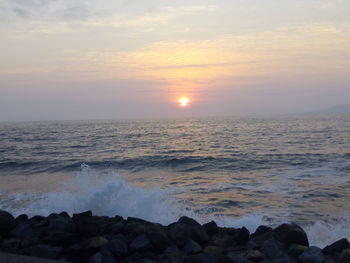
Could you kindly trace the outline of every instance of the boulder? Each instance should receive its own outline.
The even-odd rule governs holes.
[[[167,247],[171,245],[171,241],[170,240],[164,233],[158,232],[151,232],[146,234],[148,238],[151,242],[154,248],[158,249],[158,250],[162,251],[167,248]]]
[[[238,245],[242,245],[248,242],[249,241],[250,233],[248,229],[244,227],[243,227],[239,230],[238,234],[235,239],[237,244]]]
[[[88,262],[89,263],[117,263],[116,259],[113,256],[108,250],[103,250],[101,251],[96,253],[92,256]]]
[[[321,249],[317,247],[313,246],[311,246],[302,253],[298,258],[301,263],[322,263],[325,261],[325,257]]]
[[[219,230],[219,229],[216,223],[214,222],[216,221],[212,221],[203,225],[204,230],[210,235],[217,233]]]
[[[291,244],[297,244],[309,247],[309,242],[307,236],[305,232],[300,226],[293,224],[282,224],[274,230],[276,236],[278,240],[279,240],[287,246]]]
[[[124,240],[117,238],[114,239],[109,239],[109,244],[108,242],[107,249],[117,258],[122,258],[128,255],[128,247],[127,243]]]
[[[182,250],[185,254],[194,254],[199,253],[202,249],[202,248],[198,243],[193,240],[188,240]]]
[[[186,216],[181,216],[183,217],[179,218],[178,223],[182,223],[190,226],[201,226],[198,222],[193,219]]]
[[[201,254],[194,255],[190,255],[186,257],[185,258],[184,263],[217,263],[219,262],[217,258],[214,256],[206,254],[201,253]]]
[[[0,210],[0,235],[9,233],[15,226],[16,224],[15,219],[11,214],[6,211]]]
[[[38,235],[30,225],[29,223],[25,222],[23,222],[16,226],[11,232],[14,237],[22,239],[28,239],[38,237]]]
[[[261,261],[266,258],[266,256],[258,250],[252,250],[248,251],[248,252],[246,256],[247,259],[253,261],[253,262],[257,262]]]
[[[284,247],[282,243],[277,240],[273,238],[272,238],[263,242],[261,247],[260,249],[262,253],[266,255],[269,259],[281,257],[284,253]]]
[[[340,253],[345,249],[350,248],[350,244],[348,240],[344,238],[342,239],[341,239],[328,246],[327,246],[323,249],[323,253],[327,255],[335,255],[336,253]]]
[[[151,242],[145,234],[141,234],[132,241],[129,247],[132,252],[143,252],[148,250],[152,248],[152,246]]]
[[[344,250],[343,250],[341,254],[340,255],[338,262],[339,263],[349,263],[350,261],[350,250],[349,248]]]
[[[308,247],[300,245],[295,244],[291,244],[289,247],[288,252],[288,254],[296,258],[297,258],[303,253],[307,250]]]
[[[109,243],[108,239],[104,238],[106,237],[99,236],[98,237],[94,237],[89,239],[84,242],[84,247],[88,249],[91,248],[101,248],[105,246]]]

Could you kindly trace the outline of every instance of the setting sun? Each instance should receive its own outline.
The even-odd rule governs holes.
[[[185,97],[182,97],[178,99],[178,102],[181,107],[186,107],[188,106],[190,101],[189,98]]]

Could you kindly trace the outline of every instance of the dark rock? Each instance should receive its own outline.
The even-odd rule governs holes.
[[[273,238],[265,241],[264,241],[260,249],[262,253],[271,259],[272,258],[277,258],[284,254],[284,247],[282,243],[277,240]]]
[[[154,224],[150,222],[143,219],[132,217],[128,217],[126,221],[128,222],[126,223],[134,222],[143,224],[147,225],[151,225]]]
[[[288,250],[288,254],[296,258],[297,258],[303,253],[307,250],[308,247],[300,245],[295,244],[291,244]]]
[[[0,234],[6,234],[10,232],[16,225],[15,219],[11,214],[6,211],[0,210]]]
[[[215,256],[204,254],[199,254],[195,255],[190,255],[186,257],[185,258],[184,262],[187,263],[217,263],[218,261],[216,257],[215,259]]]
[[[111,234],[117,234],[121,233],[122,230],[125,225],[125,222],[124,221],[120,221],[116,223],[113,223],[109,225],[108,226],[106,230],[106,233]]]
[[[89,263],[117,263],[116,259],[113,256],[108,250],[103,250],[99,252],[98,252],[92,256],[88,262]]]
[[[147,233],[147,236],[151,242],[154,248],[158,249],[158,250],[162,251],[167,248],[167,247],[171,245],[171,241],[170,240],[164,233],[158,232],[149,232],[151,233]]]
[[[38,216],[35,216],[31,218],[30,217],[30,222],[33,224],[37,224],[46,219],[48,219],[43,216],[42,216],[36,215]]]
[[[52,245],[67,245],[79,242],[81,236],[75,233],[64,232],[52,231],[54,232],[49,232],[45,239],[46,241]]]
[[[56,217],[50,220],[49,221],[49,228],[53,230],[58,230],[64,232],[76,232],[76,226],[73,221],[68,215],[68,217],[64,216],[58,216],[60,217]]]
[[[86,236],[87,236],[91,233],[87,233],[87,228],[92,224],[89,224],[92,218],[92,213],[91,211],[87,211],[82,213],[77,214],[73,214],[72,219],[73,221],[76,225],[78,231]],[[96,224],[95,227],[96,229]]]
[[[16,226],[11,232],[14,237],[24,239],[28,239],[38,237],[38,235],[31,226],[27,222],[23,222]]]
[[[176,223],[169,226],[169,232],[171,239],[175,242],[177,246],[182,247],[184,246],[187,240],[191,238],[193,232],[192,228],[188,225],[180,223]]]
[[[184,263],[184,255],[180,253],[173,253],[169,254],[166,254],[162,260],[162,261],[159,262],[170,263]]]
[[[343,250],[339,258],[338,263],[349,263],[350,261],[350,250],[349,248],[344,250]]]
[[[306,249],[304,253],[302,253],[299,257],[300,262],[303,263],[323,263],[325,259],[325,257],[320,248],[313,246],[312,246],[307,249]]]
[[[299,226],[294,224],[282,224],[274,230],[275,233],[278,240],[279,240],[283,243],[288,246],[291,244],[296,244],[303,245],[308,247],[309,245],[308,239],[306,234],[303,229]]]
[[[62,247],[56,247],[45,245],[38,245],[30,247],[29,252],[31,256],[34,256],[48,258],[54,259],[58,258],[58,257],[62,250]]]
[[[36,237],[32,238],[30,238],[21,240],[21,246],[22,248],[26,248],[40,244],[41,242],[40,238]]]
[[[85,263],[91,258],[92,254],[96,252],[96,249],[87,249],[78,244],[75,244],[68,247],[66,247],[62,253],[64,253],[64,258],[70,262]]]
[[[248,229],[244,227],[242,227],[239,231],[237,237],[236,235],[236,239],[237,245],[242,245],[248,242],[249,240],[250,234]]]
[[[211,254],[223,254],[221,253],[225,250],[221,247],[217,246],[206,246],[203,251],[204,253]]]
[[[204,224],[203,227],[206,232],[211,235],[212,234],[216,233],[220,230],[219,229],[216,223],[214,222],[216,221],[211,221],[211,222]]]
[[[230,252],[226,254],[226,258],[230,261],[228,262],[235,263],[247,263],[252,262],[246,259],[242,256],[234,252]]]
[[[179,252],[179,250],[177,246],[175,245],[170,245],[169,247],[164,250],[164,254],[175,254]]]
[[[4,240],[1,244],[1,247],[6,248],[19,248],[21,243],[21,239],[15,238],[10,238],[12,239],[8,239]]]
[[[26,222],[28,221],[28,216],[26,214],[23,214],[19,215],[17,218],[16,216],[15,222],[17,226],[19,223]]]
[[[333,255],[337,253],[341,253],[344,249],[350,248],[350,244],[347,239],[343,238],[345,239],[341,239],[328,246],[327,246],[323,249],[323,253],[327,255]]]
[[[248,252],[246,256],[247,259],[253,261],[253,262],[257,262],[261,261],[266,258],[266,256],[258,250],[252,250],[248,251]]]
[[[70,218],[70,215],[66,212],[64,211],[59,214],[60,217]]]
[[[84,247],[87,248],[100,248],[105,246],[110,242],[105,237],[97,236],[99,237],[94,237],[89,239],[84,242]]]
[[[113,255],[117,258],[122,258],[128,255],[128,247],[127,243],[124,240],[116,238],[114,239],[109,239],[109,243],[108,243],[107,247]]]
[[[146,251],[152,248],[152,246],[151,242],[144,233],[134,239],[131,243],[129,247],[132,252],[141,252]]]
[[[273,230],[272,228],[267,226],[262,225],[260,226],[256,229],[256,230],[252,235],[252,236],[256,236],[269,232]]]
[[[296,260],[291,257],[288,255],[285,254],[281,256],[282,257],[271,259],[266,259],[262,261],[259,262],[262,263],[296,263]]]
[[[190,226],[201,226],[198,222],[193,219],[186,216],[181,216],[183,217],[179,218],[178,223],[182,223]]]
[[[182,250],[184,253],[189,254],[194,254],[199,253],[202,249],[202,248],[198,243],[193,240],[188,240]]]

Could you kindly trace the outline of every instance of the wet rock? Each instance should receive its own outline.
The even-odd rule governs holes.
[[[323,253],[327,255],[335,255],[336,253],[340,253],[345,249],[350,248],[350,244],[348,240],[344,238],[345,239],[341,239],[328,246],[327,246],[323,249]]]
[[[271,231],[274,230],[270,227],[262,225],[260,225],[252,235],[253,236],[257,236]]]
[[[62,250],[62,247],[55,247],[47,245],[38,245],[30,247],[29,252],[31,256],[43,257],[48,258],[54,259],[58,258],[58,257]]]
[[[27,222],[29,220],[27,215],[23,214],[22,214],[18,216],[17,216],[15,220],[16,225],[20,224],[18,223]]]
[[[147,237],[145,234],[141,234],[143,235],[140,235],[133,240],[129,247],[132,252],[141,252],[146,251],[152,248],[152,246],[151,242]]]
[[[291,244],[288,250],[288,254],[296,258],[297,258],[303,253],[307,250],[308,247],[300,245],[295,244]]]
[[[282,224],[274,230],[275,233],[278,240],[279,240],[287,246],[291,244],[297,244],[309,247],[309,244],[307,236],[305,232],[300,226],[293,224]]]
[[[16,226],[11,232],[14,237],[24,239],[28,239],[37,237],[38,235],[30,225],[29,223],[25,222],[23,222]]]
[[[154,248],[158,249],[158,250],[162,251],[167,248],[167,247],[171,245],[171,241],[170,240],[164,233],[158,232],[149,232],[151,233],[147,233],[147,236],[151,242]]]
[[[45,239],[49,244],[54,245],[67,245],[79,242],[81,236],[75,233],[63,232],[52,231],[54,232],[49,232]]]
[[[89,263],[117,263],[116,259],[113,256],[108,250],[103,250],[101,251],[96,253],[92,256],[88,262]]]
[[[282,257],[271,259],[266,259],[262,261],[259,262],[262,263],[296,263],[297,261],[293,258],[288,255],[285,254],[281,256]]]
[[[122,230],[125,225],[125,222],[123,221],[118,221],[120,222],[110,224],[106,229],[106,233],[113,234],[117,234],[121,233]]]
[[[304,253],[302,253],[299,257],[300,262],[303,263],[323,263],[325,259],[325,257],[321,249],[317,247],[313,246],[312,246],[307,249],[306,249]]]
[[[186,216],[182,216],[178,221],[178,223],[182,223],[190,226],[201,226],[198,222],[193,219]]]
[[[21,240],[21,244],[20,242],[22,248],[26,248],[40,244],[41,242],[40,238],[34,237],[35,238],[30,238]]]
[[[216,221],[211,221],[211,222],[204,224],[203,227],[206,232],[211,235],[212,234],[214,234],[218,232],[219,230],[219,229],[216,223],[214,222]]]
[[[113,255],[117,258],[122,258],[128,255],[128,247],[127,243],[124,240],[116,238],[114,239],[109,239],[109,242],[107,247]]]
[[[343,250],[341,254],[340,255],[338,262],[339,263],[349,263],[350,261],[350,250],[349,248],[344,250]]]
[[[0,235],[2,234],[6,234],[10,232],[15,226],[16,224],[15,219],[11,214],[6,211],[0,210]]]
[[[199,253],[202,249],[202,248],[198,243],[193,240],[188,240],[182,250],[185,254],[194,254]]]
[[[242,245],[248,242],[249,240],[250,234],[248,229],[244,227],[242,227],[239,231],[237,236],[236,239],[237,245]]]
[[[176,254],[170,253],[172,254],[166,254],[162,260],[162,261],[159,262],[170,263],[184,263],[184,255],[180,253],[174,253]]]
[[[266,256],[258,250],[252,250],[248,251],[248,252],[246,256],[247,259],[253,261],[253,262],[257,262],[261,261],[266,258]]]

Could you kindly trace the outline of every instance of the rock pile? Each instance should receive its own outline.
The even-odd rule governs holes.
[[[347,239],[342,239],[322,249],[314,246],[309,246],[308,237],[300,226],[292,224],[284,224],[274,229],[267,226],[261,226],[252,234],[244,227],[238,229],[218,227],[214,221],[202,225],[188,217],[182,217],[176,222],[166,226],[136,218],[129,217],[126,220],[119,216],[112,217],[95,216],[89,211],[71,216],[64,212],[47,216],[35,216],[29,219],[27,215],[21,215],[15,218],[6,211],[0,211],[0,251],[11,253],[54,259],[61,259],[71,262],[105,263],[128,262],[151,263],[156,262],[183,263],[217,263],[221,262],[234,263],[248,263],[252,262],[275,263],[350,263],[350,244]]]

